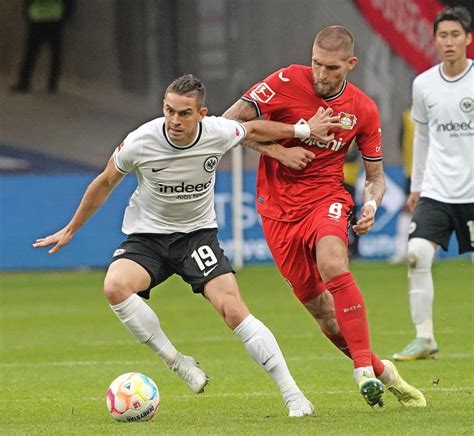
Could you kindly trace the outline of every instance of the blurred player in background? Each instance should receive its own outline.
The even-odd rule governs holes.
[[[324,29],[316,35],[312,53],[312,66],[292,65],[277,71],[255,85],[223,115],[233,119],[250,120],[262,115],[267,119],[305,124],[316,107],[329,107],[339,116],[342,126],[331,141],[307,140],[290,140],[264,147],[255,143],[245,145],[262,153],[259,164],[257,183],[257,209],[262,218],[264,234],[279,270],[297,297],[319,324],[323,332],[339,349],[352,358],[354,366],[353,376],[360,391],[370,406],[381,405],[384,385],[407,407],[423,407],[427,404],[422,393],[402,380],[391,361],[381,361],[371,350],[365,301],[348,267],[348,226],[353,207],[353,200],[344,187],[343,167],[345,155],[350,145],[355,141],[362,155],[366,174],[364,201],[359,218],[353,228],[360,235],[367,233],[372,227],[376,210],[381,203],[385,188],[382,160],[381,137],[379,114],[375,103],[360,90],[345,80],[348,72],[356,67],[358,60],[353,54],[354,42],[352,34],[342,26],[332,26]]]
[[[70,19],[73,14],[75,3],[73,0],[23,0],[23,15],[28,26],[22,63],[19,71],[17,83],[13,86],[12,91],[24,93],[30,91],[31,81],[34,69],[40,54],[40,50],[43,45],[48,45],[50,50],[50,67],[48,83],[48,93],[57,93],[62,63],[62,56],[63,34],[65,25]]]
[[[219,246],[214,201],[215,170],[224,153],[238,145],[246,138],[253,140],[269,140],[296,136],[304,138],[314,137],[324,140],[330,138],[327,134],[329,128],[340,125],[337,118],[330,116],[330,111],[321,108],[306,126],[258,121],[243,124],[220,117],[206,117],[205,89],[202,83],[192,75],[185,75],[175,80],[166,90],[163,105],[164,116],[150,121],[128,135],[116,149],[104,171],[89,185],[73,218],[65,227],[54,234],[37,240],[33,247],[55,246],[48,253],[54,253],[67,244],[98,208],[103,205],[112,191],[127,174],[135,170],[139,183],[125,212],[122,231],[129,236],[115,251],[104,281],[104,293],[117,317],[141,342],[146,344],[197,393],[202,392],[207,384],[207,376],[199,367],[195,359],[178,352],[163,331],[157,315],[140,297],[149,298],[150,290],[174,274],[180,275],[192,288],[194,293],[202,293],[223,317],[225,322],[238,336],[251,356],[273,379],[279,387],[290,417],[299,417],[313,413],[314,408],[297,386],[288,369],[281,351],[271,331],[250,313],[242,298],[229,261]]]
[[[435,357],[438,352],[438,346],[434,336],[432,308],[434,291],[431,269],[436,247],[440,246],[447,251],[451,234],[455,232],[459,246],[459,253],[474,251],[474,75],[473,60],[467,58],[467,48],[472,40],[470,14],[463,6],[443,9],[435,18],[434,27],[435,44],[443,61],[416,77],[413,84],[413,96],[412,117],[416,124],[415,132],[411,181],[411,193],[407,202],[409,210],[414,212],[409,234],[408,251],[409,298],[412,319],[416,329],[416,338],[400,352],[394,355],[394,359],[408,361]]]

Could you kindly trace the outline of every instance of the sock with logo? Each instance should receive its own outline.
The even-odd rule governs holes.
[[[160,322],[154,311],[136,294],[132,294],[129,298],[118,304],[110,306],[113,311],[119,319],[139,341],[149,346],[155,354],[157,354],[165,361],[168,366],[172,365],[179,354],[161,328]]]
[[[279,346],[272,332],[260,321],[250,314],[234,329],[235,334],[241,339],[247,351],[256,363],[264,369],[272,378],[278,386],[282,394],[285,401],[289,397],[300,391],[291,375]]]
[[[346,341],[344,337],[340,333],[336,334],[332,334],[322,329],[321,330],[325,335],[334,345],[348,357],[352,359],[350,351]],[[372,352],[371,355],[371,359],[372,365],[374,372],[377,377],[382,374],[385,368],[383,364],[376,354]]]
[[[354,363],[354,368],[372,366],[372,353],[370,349],[370,344],[369,331],[364,299],[351,273],[347,272],[335,277],[325,283],[326,287],[332,294],[334,301],[337,322],[341,330],[342,335],[346,341],[352,358]]]

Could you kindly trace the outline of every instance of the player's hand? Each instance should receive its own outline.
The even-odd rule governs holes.
[[[308,150],[302,147],[293,147],[287,148],[282,146],[279,150],[278,155],[274,157],[282,164],[287,167],[294,170],[302,170],[315,158],[315,154]]]
[[[324,109],[323,107],[319,107],[316,113],[308,120],[308,124],[311,130],[311,137],[318,140],[318,141],[327,142],[334,139],[334,133],[329,133],[329,130],[342,128],[342,125],[338,116],[333,116],[333,110],[329,108]]]
[[[53,254],[60,250],[64,246],[68,244],[73,238],[73,232],[67,229],[68,228],[63,228],[57,232],[52,235],[47,236],[43,238],[37,239],[33,244],[33,248],[40,248],[49,246],[54,245],[54,247],[48,251],[49,254]]]
[[[357,235],[362,235],[368,233],[371,229],[375,221],[375,211],[373,207],[369,205],[364,205],[361,210],[361,216],[354,226],[352,227],[354,231]]]
[[[420,192],[412,192],[408,197],[406,204],[406,205],[408,212],[413,213],[420,198]]]

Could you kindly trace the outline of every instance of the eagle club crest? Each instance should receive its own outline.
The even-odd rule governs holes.
[[[473,99],[469,97],[466,97],[462,99],[460,103],[460,107],[463,112],[468,113],[474,110],[474,101]]]
[[[357,117],[355,115],[344,112],[340,112],[338,115],[341,125],[342,123],[342,128],[350,130],[352,130],[355,125],[357,121]]]
[[[215,156],[211,156],[207,158],[204,163],[204,168],[206,172],[210,173],[214,171],[216,167],[218,162],[218,158]]]

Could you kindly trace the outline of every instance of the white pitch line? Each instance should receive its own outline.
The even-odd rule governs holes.
[[[118,365],[153,365],[160,361],[157,359],[155,360],[108,360],[104,361],[90,360],[66,361],[38,362],[16,362],[0,363],[0,368],[43,367],[51,366],[64,367],[74,367],[100,365],[109,365],[113,366]],[[332,361],[341,359],[340,355],[335,353],[333,356],[299,356],[289,357],[285,360],[292,362],[307,361]],[[450,353],[440,358],[446,361],[452,360],[471,359],[473,355],[472,353]],[[227,362],[229,359],[224,359],[212,358],[212,362],[217,363]]]
[[[264,397],[275,398],[280,396],[277,392],[257,392],[239,393],[233,392],[211,394],[206,392],[198,396],[199,399],[232,398],[241,398]],[[305,394],[309,396],[326,395],[350,395],[358,392],[355,390],[314,390],[310,391],[305,391]],[[474,386],[472,387],[464,387],[442,388],[437,387],[420,389],[421,391],[435,393],[440,392],[444,393],[459,392],[470,392],[474,390]],[[183,394],[170,396],[173,400],[186,401],[197,398],[196,394]],[[35,400],[48,402],[51,401],[70,401],[72,397],[55,397],[45,397],[35,398]],[[87,401],[105,401],[106,397],[104,394],[104,397],[88,397],[74,398],[74,400]],[[32,397],[9,399],[9,401],[22,402],[30,402]]]

